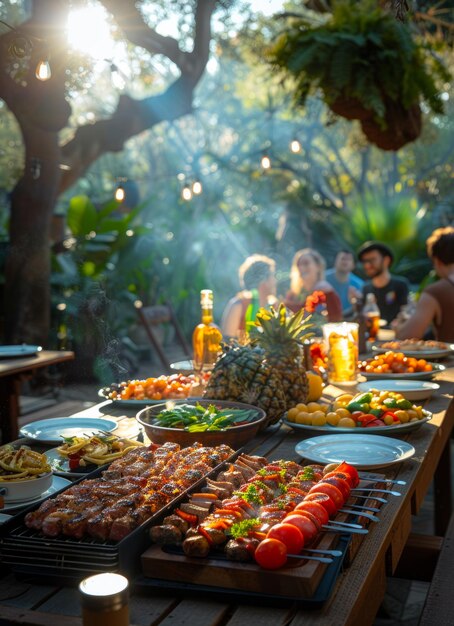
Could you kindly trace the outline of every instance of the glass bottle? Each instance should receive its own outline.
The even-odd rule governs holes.
[[[366,301],[362,311],[365,319],[366,325],[366,332],[368,341],[374,341],[376,340],[380,324],[380,311],[376,301],[375,295],[372,293],[366,293]]]
[[[222,339],[222,335],[220,330],[213,320],[213,291],[206,289],[201,291],[201,323],[196,326],[193,333],[193,351],[194,369],[199,371],[206,370],[210,370],[213,368],[221,349],[220,343]]]
[[[358,349],[360,355],[367,353],[366,335],[367,331],[366,325],[366,321],[365,317],[363,313],[363,304],[362,299],[353,297],[351,301],[353,310],[353,322],[356,322],[358,325]]]

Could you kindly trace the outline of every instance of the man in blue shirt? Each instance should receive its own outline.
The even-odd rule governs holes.
[[[337,254],[335,260],[334,267],[326,271],[325,278],[330,283],[341,299],[343,315],[347,315],[352,312],[352,298],[362,298],[362,287],[365,282],[351,272],[355,266],[354,254],[348,250],[340,250]]]

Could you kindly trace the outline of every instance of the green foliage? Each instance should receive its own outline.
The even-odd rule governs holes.
[[[126,334],[130,325],[135,319],[134,301],[138,296],[139,286],[148,283],[146,276],[151,272],[150,260],[151,251],[142,245],[134,223],[143,206],[125,215],[119,213],[119,204],[115,201],[108,202],[98,210],[86,196],[76,196],[70,200],[67,217],[67,221],[72,236],[65,240],[66,251],[54,254],[52,279],[54,304],[64,304],[66,321],[70,338],[83,348],[87,354],[102,353],[106,343],[113,337],[118,338]],[[147,236],[148,230],[142,226],[138,230],[141,236]]]
[[[292,19],[268,52],[269,61],[279,69],[284,78],[292,78],[295,82],[294,98],[298,104],[304,104],[308,96],[321,89],[328,106],[340,99],[353,99],[359,101],[365,109],[373,111],[375,119],[385,128],[386,98],[401,103],[406,110],[423,99],[435,113],[443,113],[443,105],[435,80],[449,81],[450,75],[448,71],[425,42],[412,34],[409,26],[398,21],[391,15],[380,8],[375,0],[337,0],[332,3],[332,12],[320,26],[305,18]]]

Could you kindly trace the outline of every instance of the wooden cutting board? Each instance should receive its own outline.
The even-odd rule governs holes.
[[[306,561],[298,559],[291,559],[288,566],[275,570],[263,570],[255,562],[245,563],[240,563],[219,558],[190,558],[182,554],[168,553],[159,546],[152,546],[143,553],[141,558],[143,574],[148,577],[177,582],[182,582],[219,588],[268,594],[275,596],[289,596],[310,598],[317,588],[325,572],[328,565],[317,561]],[[334,549],[338,542],[338,534],[328,532],[323,534],[315,547],[322,549]]]

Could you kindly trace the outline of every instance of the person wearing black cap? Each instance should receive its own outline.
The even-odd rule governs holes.
[[[358,258],[363,267],[364,272],[369,280],[363,287],[363,294],[365,299],[368,293],[373,293],[380,311],[381,318],[386,320],[388,325],[396,318],[399,313],[402,306],[408,303],[409,284],[406,279],[391,275],[390,271],[390,267],[393,261],[393,254],[390,248],[386,244],[376,241],[368,241],[362,245],[358,251]]]

